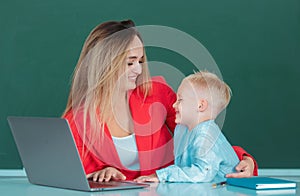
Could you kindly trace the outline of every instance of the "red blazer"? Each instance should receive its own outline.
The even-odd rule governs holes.
[[[152,77],[152,90],[151,94],[145,98],[139,95],[136,89],[129,95],[129,105],[134,123],[134,129],[137,147],[139,153],[140,167],[140,171],[135,171],[129,170],[122,165],[108,129],[106,125],[104,127],[104,133],[100,139],[90,148],[86,154],[81,153],[83,148],[87,149],[87,147],[83,145],[82,135],[79,129],[81,121],[76,121],[77,117],[82,117],[82,114],[78,114],[74,115],[72,110],[67,113],[64,117],[68,120],[86,173],[88,174],[102,169],[108,166],[114,167],[120,170],[127,178],[127,180],[131,180],[141,175],[148,175],[153,173],[158,169],[165,167],[173,163],[174,159],[173,154],[173,142],[172,138],[175,127],[175,112],[172,106],[176,99],[176,95],[172,89],[168,86],[162,77]],[[250,156],[247,152],[240,147],[233,147],[241,161],[244,155]],[[254,175],[257,175],[257,165],[254,159],[255,165]]]

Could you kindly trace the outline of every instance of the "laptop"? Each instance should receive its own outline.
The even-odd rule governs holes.
[[[138,183],[129,181],[94,182],[86,180],[86,175],[85,173],[67,120],[60,118],[49,118],[27,117],[8,117],[8,121],[18,150],[29,181],[32,184],[85,191],[101,191],[112,190],[129,189],[144,188],[149,186],[149,184]]]

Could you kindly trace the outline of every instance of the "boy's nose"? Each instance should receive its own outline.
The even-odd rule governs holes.
[[[177,105],[177,101],[173,104],[173,108],[176,109]]]

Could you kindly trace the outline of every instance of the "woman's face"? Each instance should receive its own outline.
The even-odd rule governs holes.
[[[142,66],[144,54],[144,48],[142,43],[140,39],[136,36],[135,37],[131,43],[128,48],[128,51],[126,59],[126,66],[127,68],[125,74],[126,77],[123,79],[127,81],[125,82],[124,80],[124,84],[126,84],[126,90],[131,90],[136,88],[136,82],[137,78],[142,72]]]

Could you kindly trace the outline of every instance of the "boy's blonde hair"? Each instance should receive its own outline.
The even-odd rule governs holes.
[[[208,101],[211,106],[212,111],[214,118],[224,109],[226,108],[230,101],[231,97],[231,90],[229,86],[224,82],[216,75],[207,71],[202,71],[198,72],[194,72],[196,73],[187,76],[184,80],[190,81],[197,93],[198,95],[200,91],[204,91],[207,96]]]

